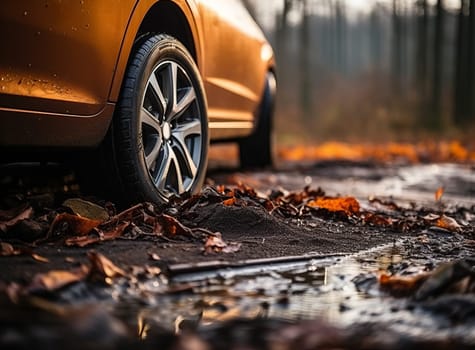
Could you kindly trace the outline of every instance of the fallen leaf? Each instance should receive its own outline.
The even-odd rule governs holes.
[[[204,250],[205,254],[209,254],[214,252],[216,253],[220,252],[225,253],[233,253],[239,251],[241,247],[241,243],[232,242],[228,244],[222,238],[220,233],[216,233],[212,235],[209,235],[206,241],[204,246]]]
[[[386,201],[379,198],[374,197],[370,197],[368,201],[372,204],[378,204],[384,207],[389,209],[391,211],[400,211],[401,209],[397,204],[392,201]]]
[[[378,226],[382,226],[384,227],[391,226],[393,223],[393,219],[380,215],[372,213],[365,213],[363,217],[363,219],[365,224],[370,224]]]
[[[348,215],[357,214],[360,209],[359,202],[353,197],[348,197],[332,198],[325,197],[321,198],[317,198],[307,203],[308,206],[326,209],[333,212],[343,211]]]
[[[222,202],[223,205],[228,206],[233,206],[236,202],[236,198],[234,197],[227,199]]]
[[[435,201],[440,201],[442,196],[444,192],[444,187],[440,187],[436,190],[435,195]]]
[[[161,274],[162,272],[162,271],[159,267],[151,266],[145,266],[144,268],[148,275],[149,274],[151,276],[157,276]]]
[[[7,212],[3,211],[2,216],[3,218],[1,222],[0,220],[0,231],[7,232],[9,228],[10,228],[18,223],[23,220],[28,219],[32,216],[33,212],[33,208],[29,207],[22,206],[9,212]],[[11,215],[15,215],[12,218]]]
[[[47,258],[37,254],[34,253],[31,255],[33,259],[40,262],[47,263],[49,262],[49,258],[48,260]]]
[[[432,222],[437,220],[442,216],[432,213],[430,213],[421,218],[427,221],[432,221]]]
[[[149,258],[154,261],[160,261],[161,259],[159,255],[155,253],[149,253]]]
[[[49,238],[53,234],[62,234],[77,235],[81,236],[86,235],[94,228],[98,226],[102,222],[99,220],[94,220],[71,214],[67,213],[57,214],[51,225],[48,235]]]
[[[179,222],[177,219],[171,216],[164,214],[163,214],[158,217],[158,221],[162,227],[164,235],[173,236],[178,235],[193,236],[192,230]]]
[[[21,253],[21,251],[17,249],[14,248],[11,244],[4,242],[0,242],[0,256],[9,256],[20,255]]]
[[[48,272],[35,275],[30,285],[26,289],[27,292],[48,291],[53,291],[63,287],[70,284],[78,282],[82,280],[86,277],[88,270],[85,266],[83,266],[73,271],[61,270],[53,270]]]
[[[94,230],[95,231],[94,235],[80,236],[70,237],[65,240],[65,244],[68,246],[74,246],[83,247],[100,242],[106,241],[113,240],[123,235],[124,230],[129,226],[129,222],[124,222],[107,231],[103,231],[98,229]]]
[[[16,207],[7,210],[1,209],[0,210],[0,222],[4,221],[8,221],[16,217],[22,213],[30,207],[27,203],[23,203]]]
[[[105,209],[98,205],[88,201],[78,198],[73,198],[65,200],[62,205],[68,208],[75,214],[84,218],[87,218],[92,220],[105,221],[109,219],[109,214]]]
[[[87,255],[91,264],[91,267],[89,271],[88,277],[90,280],[104,282],[111,285],[111,278],[126,276],[126,272],[117,266],[110,260],[103,255],[99,253],[94,251],[90,251]]]
[[[414,294],[424,281],[428,279],[430,275],[429,273],[421,273],[416,275],[406,276],[397,276],[393,275],[381,274],[379,278],[379,282],[382,289],[384,289],[397,296],[405,296]]]
[[[149,203],[139,203],[111,217],[110,218],[110,219],[106,221],[101,223],[101,225],[105,227],[109,225],[115,225],[120,222],[123,221],[131,222],[133,221],[135,217],[143,217],[144,210],[148,205],[152,205]]]
[[[446,229],[453,232],[456,232],[461,230],[461,226],[458,224],[456,220],[452,218],[445,215],[442,215],[436,222],[436,226],[442,228]]]

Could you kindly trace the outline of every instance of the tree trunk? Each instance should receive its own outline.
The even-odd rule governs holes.
[[[468,61],[469,38],[468,33],[468,18],[466,15],[468,12],[468,0],[460,0],[460,8],[458,16],[455,65],[454,97],[454,120],[456,124],[460,126],[464,124],[468,117],[470,101],[469,88],[469,79],[468,68],[470,64]]]
[[[300,71],[301,75],[300,80],[300,101],[303,108],[304,118],[308,120],[312,118],[311,111],[312,108],[311,103],[311,97],[312,89],[311,82],[310,51],[310,23],[308,5],[308,0],[302,0],[302,21],[299,36],[299,42],[300,46],[299,50],[300,56]]]
[[[468,66],[467,71],[468,89],[468,93],[469,107],[468,116],[472,122],[475,121],[475,56],[475,0],[470,0],[469,5],[469,11],[468,32],[467,39],[469,47],[468,50],[468,61],[467,59]]]
[[[393,82],[396,93],[399,94],[401,93],[401,86],[402,64],[401,60],[402,48],[402,32],[401,28],[400,7],[400,0],[393,0],[392,27],[393,36],[392,43],[392,68]]]
[[[382,36],[381,15],[379,7],[374,7],[371,13],[370,20],[369,32],[371,52],[371,59],[372,69],[375,69],[377,71],[381,71],[382,67],[382,59],[383,55],[382,44],[383,43]]]
[[[337,58],[338,70],[340,73],[347,74],[347,63],[346,50],[347,46],[346,39],[346,18],[345,9],[343,4],[341,0],[337,0],[335,7],[335,26],[336,36],[337,54]]]
[[[445,13],[443,0],[437,0],[436,9],[436,13],[434,33],[433,52],[433,77],[431,111],[431,120],[429,127],[434,130],[440,131],[442,127],[442,108],[443,104],[442,101],[443,95],[442,97],[444,58],[444,39],[445,17]]]
[[[424,128],[424,125],[427,121],[428,107],[428,67],[429,63],[428,56],[429,24],[428,5],[427,0],[419,0],[416,4],[417,8],[416,21],[416,43],[414,53],[415,51],[415,86],[417,90],[419,99],[419,121]]]

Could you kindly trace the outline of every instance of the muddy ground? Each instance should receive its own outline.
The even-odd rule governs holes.
[[[373,162],[328,161],[311,164],[283,164],[277,169],[255,172],[239,172],[229,168],[212,168],[202,195],[163,207],[141,204],[128,213],[101,199],[78,192],[72,179],[60,169],[35,169],[35,181],[25,175],[24,169],[4,167],[2,210],[32,207],[28,219],[10,224],[1,237],[3,255],[0,259],[0,287],[4,292],[0,314],[0,344],[27,347],[34,343],[50,347],[77,339],[78,348],[133,346],[181,349],[226,349],[230,348],[271,349],[351,348],[355,349],[400,348],[471,348],[475,342],[469,335],[475,332],[474,260],[475,252],[475,167],[469,164],[384,164]],[[386,266],[388,276],[412,275],[416,272],[432,273],[440,264],[448,263],[449,277],[428,292],[423,302],[448,290],[455,290],[456,301],[435,299],[437,310],[444,310],[463,328],[459,329],[446,320],[424,331],[436,333],[439,326],[455,330],[436,339],[393,329],[394,324],[397,306],[389,303],[383,319],[376,315],[350,326],[333,318],[332,323],[315,313],[301,321],[299,317],[243,317],[243,311],[223,322],[217,317],[213,321],[180,333],[158,326],[143,342],[129,331],[141,323],[117,316],[117,307],[113,313],[93,306],[98,304],[97,287],[107,300],[116,300],[115,294],[131,295],[139,274],[148,281],[160,277],[169,281],[176,274],[207,271],[233,266],[261,264],[268,267],[274,257],[292,262],[305,261],[301,258],[332,259],[387,245],[404,250],[403,259]],[[105,220],[91,232],[78,234],[70,216],[57,216],[64,214],[76,216],[75,209],[62,205],[66,198],[79,198],[98,205],[117,221]],[[355,271],[349,281],[361,294],[386,288],[388,295],[403,294],[407,308],[422,282],[391,280],[385,284],[373,276],[354,281],[361,271]],[[64,283],[55,279],[37,279],[50,270],[75,271],[73,279]],[[270,305],[289,302],[287,294],[258,304],[261,311]],[[160,290],[161,295],[189,292],[202,295],[188,285],[179,285],[178,291]],[[115,278],[125,278],[132,287],[115,290]],[[347,305],[340,301],[336,314],[345,313]],[[262,293],[259,287],[247,289],[246,294]],[[96,323],[103,324],[99,335],[93,330]],[[41,324],[31,322],[31,315],[38,315]],[[107,285],[96,287],[97,275]],[[113,264],[111,268],[101,257],[109,259]],[[84,265],[87,272],[76,272]],[[456,284],[465,279],[465,287]],[[90,287],[96,291],[91,298]],[[79,305],[81,310],[69,310]]]

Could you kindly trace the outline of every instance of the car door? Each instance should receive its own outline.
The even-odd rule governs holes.
[[[129,18],[137,0],[107,1],[88,0],[66,1],[57,0],[43,1],[17,0],[3,0],[0,4],[0,31],[2,46],[2,52],[0,56],[0,107],[13,109],[72,115],[92,115],[99,112],[106,104],[119,51]]]
[[[262,32],[239,0],[200,0],[203,28],[204,64],[202,68],[204,84],[208,99],[208,106],[211,134],[213,138],[243,136],[249,134],[253,127],[254,112],[259,102],[264,84],[264,79],[269,57],[263,57],[262,52],[267,44]]]

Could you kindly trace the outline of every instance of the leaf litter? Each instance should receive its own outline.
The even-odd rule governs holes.
[[[416,235],[423,231],[433,235],[435,228],[441,229],[439,233],[466,236],[466,242],[473,234],[473,227],[462,219],[474,213],[460,210],[448,214],[443,210],[420,208],[403,208],[386,199],[370,198],[363,204],[355,197],[329,196],[321,189],[306,187],[301,191],[274,190],[264,195],[253,188],[239,182],[234,186],[206,187],[202,193],[183,200],[174,201],[164,208],[147,203],[142,203],[118,213],[114,213],[96,204],[75,198],[71,199],[60,208],[46,213],[35,213],[28,204],[2,212],[0,217],[1,241],[1,256],[29,255],[35,260],[47,263],[48,259],[34,253],[35,248],[43,245],[68,246],[81,248],[118,240],[149,240],[170,244],[184,242],[200,246],[203,255],[232,254],[246,248],[241,242],[227,242],[219,231],[200,224],[207,221],[196,220],[203,212],[221,210],[242,210],[236,213],[263,211],[274,220],[294,223],[331,222],[366,228],[389,229],[402,235]],[[146,296],[146,289],[140,284],[141,276],[163,276],[162,268],[148,266],[124,268],[119,267],[103,255],[91,250],[87,256],[89,262],[68,270],[54,270],[34,276],[31,281],[21,284],[14,282],[5,286],[5,290],[11,301],[58,291],[72,285],[89,283],[112,286],[121,278],[136,286],[139,292]],[[474,294],[473,261],[456,261],[432,270],[413,275],[401,269],[398,273],[381,273],[377,279],[380,289],[394,295],[410,296],[416,301],[424,301],[448,291],[470,295]],[[16,226],[27,220],[47,221],[49,226],[42,237],[29,242],[23,242],[12,236]],[[163,262],[158,254],[147,252],[151,262]],[[430,238],[420,236],[420,242],[429,242]],[[440,201],[442,194],[436,191],[436,201]],[[94,208],[94,214],[90,214],[90,208]]]

